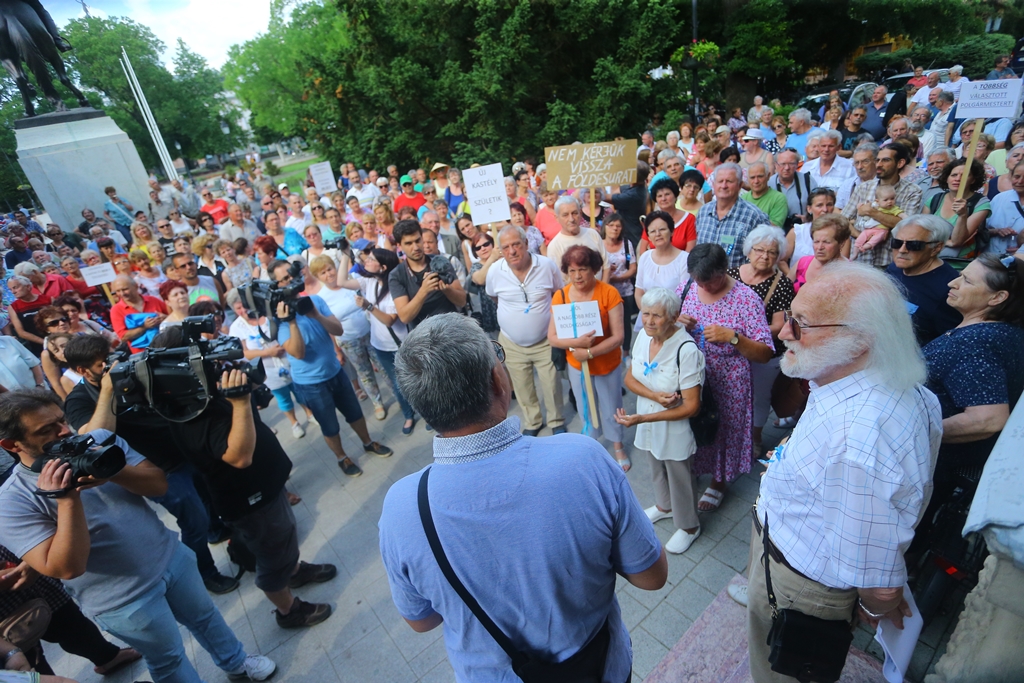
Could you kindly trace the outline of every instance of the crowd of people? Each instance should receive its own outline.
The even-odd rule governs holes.
[[[501,680],[521,655],[597,668],[597,680],[629,680],[631,648],[614,596],[615,574],[648,591],[665,584],[668,554],[685,554],[741,475],[767,466],[753,515],[748,588],[731,593],[749,608],[751,668],[755,681],[790,680],[771,668],[765,644],[776,613],[764,583],[768,569],[781,606],[836,621],[902,621],[911,543],[928,532],[927,512],[951,496],[958,464],[984,462],[1024,388],[1024,209],[1024,121],[987,121],[974,162],[965,164],[974,122],[956,118],[959,72],[950,84],[913,79],[899,99],[878,88],[866,106],[847,108],[837,93],[821,111],[793,110],[785,121],[758,97],[749,111],[642,134],[633,186],[551,190],[543,163],[516,161],[506,182],[511,221],[477,225],[457,168],[363,170],[345,161],[330,196],[265,181],[257,167],[195,187],[152,180],[149,202],[139,211],[109,186],[101,214],[85,207],[79,226],[40,225],[21,210],[4,225],[0,322],[0,444],[16,461],[0,491],[0,552],[11,558],[0,580],[0,620],[39,596],[51,607],[50,627],[22,649],[0,641],[7,668],[50,673],[40,639],[92,660],[100,672],[143,656],[155,681],[197,681],[177,629],[182,623],[228,675],[264,681],[277,667],[267,657],[245,651],[208,598],[240,585],[217,570],[207,544],[225,540],[254,558],[256,586],[265,592],[280,628],[311,627],[331,617],[331,604],[305,602],[292,591],[336,576],[334,566],[301,561],[292,509],[301,495],[284,487],[293,462],[260,414],[246,373],[227,369],[209,406],[179,429],[152,411],[112,411],[111,352],[181,347],[186,317],[213,316],[211,338],[235,337],[249,362],[266,370],[266,386],[298,439],[315,423],[345,476],[360,476],[358,457],[343,448],[338,411],[366,454],[386,458],[394,452],[370,431],[362,405],[383,421],[395,399],[406,436],[422,424],[435,437],[435,466],[402,480],[389,491],[380,525],[381,550],[397,608],[417,632],[445,624],[448,653],[459,680]],[[128,465],[109,481],[70,480],[69,466],[46,457],[46,445],[75,433],[121,447]],[[261,280],[280,289],[301,281],[306,304],[256,312],[245,292]],[[555,307],[596,304],[600,329],[567,337],[556,322]],[[640,456],[649,460],[655,504],[643,510],[625,477]],[[774,412],[778,427],[795,427],[785,444],[765,453],[763,430]],[[108,262],[114,280],[90,286],[81,269]],[[163,525],[144,498],[170,511],[181,528],[180,540]],[[651,524],[671,519],[672,535],[662,548]],[[509,634],[502,642],[480,624],[481,612]],[[96,624],[131,646],[120,650],[103,639]],[[569,434],[570,404],[579,416],[582,434]]]

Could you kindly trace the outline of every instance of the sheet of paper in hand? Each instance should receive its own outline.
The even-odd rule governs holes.
[[[556,327],[556,334],[559,339],[571,339],[579,337],[592,330],[596,331],[596,337],[604,337],[604,332],[598,303],[594,301],[589,302],[577,302],[552,306],[552,311]]]

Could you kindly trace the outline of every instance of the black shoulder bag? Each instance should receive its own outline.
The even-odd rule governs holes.
[[[770,578],[769,539],[768,519],[766,514],[763,532],[765,581],[772,615],[772,625],[766,642],[770,649],[768,660],[773,672],[793,677],[802,682],[833,683],[839,680],[853,639],[852,626],[850,620],[828,620],[808,615],[793,609],[778,609]]]
[[[428,498],[428,480],[430,467],[420,477],[418,489],[418,505],[421,522],[434,556],[445,577],[455,591],[492,637],[511,659],[513,672],[525,683],[602,683],[610,640],[609,624],[607,619],[591,640],[575,654],[563,662],[555,663],[544,661],[534,655],[518,650],[508,637],[490,618],[461,582],[448,561],[434,526]]]
[[[716,438],[720,420],[720,413],[710,385],[710,381],[706,369],[705,380],[701,390],[701,404],[700,411],[689,419],[690,426],[695,438],[695,442],[698,447],[708,446],[714,443]],[[692,277],[684,289],[680,301],[684,301],[693,282]],[[681,347],[687,343],[697,344],[691,340],[683,343],[677,351],[677,373],[679,368]]]
[[[552,346],[551,349],[551,359],[556,371],[564,371],[567,367],[567,359],[566,350]],[[564,290],[560,289],[559,292],[562,296],[563,304],[567,303],[564,294]]]

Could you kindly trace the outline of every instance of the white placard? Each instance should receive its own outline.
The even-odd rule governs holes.
[[[598,338],[604,335],[599,306],[596,301],[578,302],[552,306],[552,312],[555,322],[557,339],[570,339],[579,337],[593,330]]]
[[[316,190],[321,196],[327,196],[338,189],[337,184],[330,162],[325,161],[310,165],[308,169]]]
[[[960,91],[956,115],[958,119],[1016,118],[1020,112],[1022,85],[1022,79],[1003,79],[988,81],[977,81],[964,83]]]
[[[467,192],[467,199],[474,224],[477,225],[510,220],[511,216],[508,198],[505,189],[502,167],[500,163],[495,163],[490,165],[461,170]]]
[[[108,283],[114,280],[117,275],[111,263],[106,263],[94,266],[82,267],[80,269],[87,285],[93,287]]]

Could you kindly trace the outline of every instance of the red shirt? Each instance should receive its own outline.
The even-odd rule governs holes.
[[[545,240],[546,245],[561,231],[561,226],[556,217],[554,210],[547,208],[547,205],[542,205],[537,211],[534,221],[535,225],[542,234]]]
[[[141,311],[122,300],[112,306],[110,314],[112,328],[119,338],[123,339],[127,330],[125,323],[125,317],[130,313],[138,313],[140,312],[166,314],[168,313],[166,306],[162,300],[151,296],[141,295],[144,301],[144,305]],[[129,342],[129,346],[133,352],[137,351]]]
[[[393,210],[396,215],[400,209],[407,206],[413,208],[415,212],[427,202],[421,193],[415,193],[411,198],[404,193],[402,193],[393,201]]]
[[[229,205],[225,199],[217,199],[212,203],[203,205],[200,210],[209,213],[213,218],[215,225],[218,225],[224,222],[227,218],[228,209]]]
[[[696,222],[695,216],[688,212],[684,212],[684,218],[674,227],[671,241],[673,246],[683,251],[686,251],[686,244],[697,239]],[[645,228],[642,233],[642,240],[647,241],[649,248],[651,244]]]
[[[80,295],[83,299],[92,296],[99,294],[99,289],[96,287],[87,285],[84,280],[77,280],[70,278],[66,278],[72,286]]]
[[[40,288],[33,288],[36,292],[52,299],[55,299],[65,292],[70,291],[76,291],[76,289],[65,276],[50,274],[45,275],[46,281],[44,285]]]

